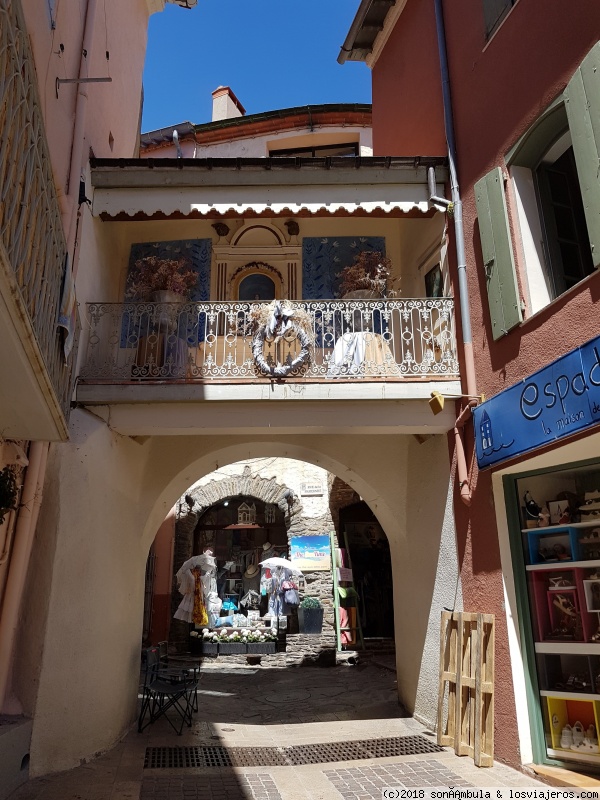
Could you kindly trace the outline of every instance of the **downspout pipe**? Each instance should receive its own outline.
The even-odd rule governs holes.
[[[444,21],[442,0],[434,0],[438,51],[440,63],[445,133],[448,149],[453,219],[454,223],[458,272],[458,284],[461,319],[463,348],[465,363],[466,395],[477,396],[467,275],[462,207],[456,165],[456,148]],[[472,497],[464,446],[462,429],[471,415],[471,410],[476,401],[470,401],[456,421],[454,428],[456,459],[460,496],[465,505],[470,506]],[[430,188],[430,194],[436,194]]]
[[[88,96],[88,83],[78,83],[72,146],[68,183],[69,213],[68,225],[64,225],[67,235],[67,250],[72,256],[74,248],[78,210],[77,203],[81,173],[85,134],[86,116]],[[86,10],[79,73],[79,79],[88,77],[89,66],[94,34],[94,30],[97,6],[97,0],[88,0]]]
[[[29,463],[25,477],[16,527],[10,564],[2,606],[0,610],[0,712],[7,699],[7,691],[22,598],[33,542],[34,534],[42,498],[42,492],[49,446],[48,442],[35,441],[31,445],[29,455]]]
[[[456,166],[456,150],[451,95],[442,0],[434,0],[438,50],[440,62],[442,89],[445,133],[448,149],[449,164],[458,271],[458,283],[465,365],[466,395],[477,396],[469,302],[462,209]]]

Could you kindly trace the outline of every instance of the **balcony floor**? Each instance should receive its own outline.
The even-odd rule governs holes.
[[[427,403],[433,390],[446,394],[459,394],[461,385],[457,380],[407,381],[300,382],[212,383],[78,384],[76,402],[106,420],[117,433],[132,436],[169,435],[196,435],[218,432],[237,435],[263,433],[274,435],[285,433],[394,434],[441,434],[453,429],[455,418],[454,404],[449,402],[441,413],[434,417]]]

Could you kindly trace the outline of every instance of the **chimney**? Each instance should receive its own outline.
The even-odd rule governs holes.
[[[227,119],[243,116],[245,115],[245,109],[229,86],[221,86],[212,92],[213,103],[212,112],[212,121]]]

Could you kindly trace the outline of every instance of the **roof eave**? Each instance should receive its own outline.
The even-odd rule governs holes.
[[[367,57],[372,53],[375,40],[383,29],[387,15],[397,0],[361,0],[360,4],[341,49],[337,59],[338,63],[343,64],[348,60],[359,61],[366,61]]]

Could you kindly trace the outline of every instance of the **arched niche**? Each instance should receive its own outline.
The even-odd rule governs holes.
[[[251,301],[257,300],[266,301],[283,298],[285,282],[280,270],[265,262],[259,261],[253,261],[242,266],[233,272],[230,278],[229,293],[232,299]]]
[[[301,299],[301,272],[302,268],[301,245],[296,236],[286,236],[282,226],[267,220],[252,220],[245,223],[233,233],[229,242],[218,243],[213,246],[214,267],[211,294],[212,300],[254,300],[257,293],[260,300],[281,299]],[[253,283],[247,279],[254,275],[261,276],[255,279],[257,291],[248,296],[248,291],[242,291]],[[269,280],[273,283],[274,291],[266,291],[270,286]]]

